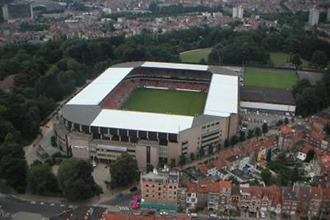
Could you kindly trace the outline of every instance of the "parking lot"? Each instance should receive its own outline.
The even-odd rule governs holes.
[[[266,124],[270,127],[276,126],[277,122],[281,119],[284,123],[285,118],[287,118],[291,120],[291,116],[287,116],[283,114],[270,113],[257,111],[251,111],[249,112],[241,112],[242,123],[244,123],[247,125],[247,129],[256,129],[254,128],[259,127],[261,128],[263,123],[268,123]]]

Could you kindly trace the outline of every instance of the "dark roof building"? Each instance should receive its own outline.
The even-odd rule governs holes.
[[[289,90],[274,88],[257,87],[251,86],[244,86],[240,88],[240,96],[241,108],[253,109],[258,110],[277,111],[293,113],[295,112],[295,100],[293,94]]]

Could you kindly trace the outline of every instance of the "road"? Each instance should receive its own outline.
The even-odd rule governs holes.
[[[44,217],[49,217],[57,214],[62,212],[65,209],[62,204],[48,203],[32,202],[28,201],[24,201],[16,198],[9,195],[0,194],[0,206],[1,204],[3,210],[7,213],[14,214],[18,212],[25,212],[38,213],[42,215]]]

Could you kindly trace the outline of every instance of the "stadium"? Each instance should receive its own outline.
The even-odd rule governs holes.
[[[211,154],[221,147],[225,141],[237,132],[239,125],[239,79],[236,73],[228,69],[217,66],[171,63],[149,62],[130,62],[115,65],[109,68],[66,103],[60,110],[58,114],[59,123],[54,127],[58,145],[61,149],[70,151],[74,157],[99,161],[111,161],[116,159],[121,153],[126,152],[132,155],[137,159],[139,167],[144,168],[149,164],[156,166],[169,163],[174,158],[178,164],[180,156],[185,155],[188,159],[193,153],[195,157],[207,154]]]

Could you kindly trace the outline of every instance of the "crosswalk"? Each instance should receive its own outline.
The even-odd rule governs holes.
[[[128,206],[118,206],[121,211],[129,211],[130,210]]]

